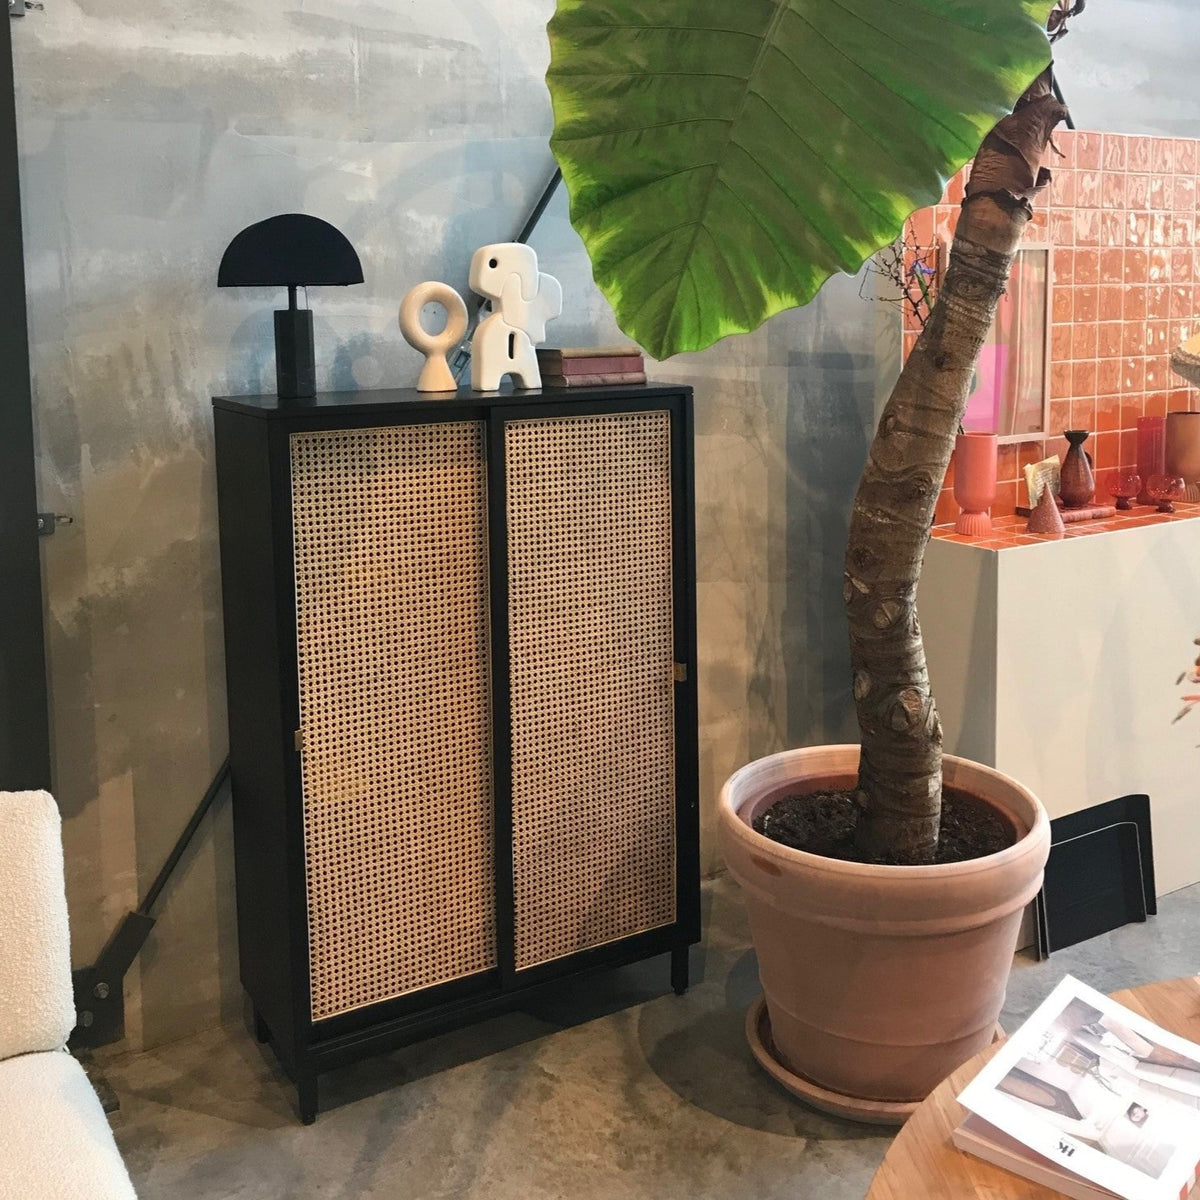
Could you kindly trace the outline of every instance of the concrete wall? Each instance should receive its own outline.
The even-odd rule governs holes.
[[[65,816],[75,961],[91,962],[119,917],[145,889],[225,754],[226,732],[209,395],[273,390],[272,292],[216,291],[215,273],[223,248],[241,227],[279,211],[311,211],[343,229],[360,252],[368,281],[358,288],[314,290],[319,386],[346,388],[413,384],[421,361],[395,330],[396,303],[411,284],[433,276],[463,287],[473,247],[512,236],[551,169],[544,27],[553,0],[427,0],[401,5],[349,0],[211,0],[54,0],[14,26],[41,507],[74,514],[75,522],[44,545],[56,791]],[[748,758],[786,745],[851,737],[840,599],[841,541],[876,402],[876,307],[860,298],[858,280],[838,279],[808,310],[779,317],[757,333],[665,365],[657,374],[697,385],[702,757],[706,871],[715,868],[711,808],[722,778]],[[131,1042],[154,1045],[239,1013],[228,800],[222,800],[159,906],[160,921],[129,984]],[[567,312],[552,334],[562,342],[617,336],[558,199],[535,240],[546,268],[564,279]]]
[[[1154,134],[1187,137],[1200,137],[1200,93],[1194,84],[1200,43],[1194,0],[1090,0],[1083,14],[1072,20],[1070,33],[1057,44],[1055,57],[1063,93],[1078,128],[1133,134]]]

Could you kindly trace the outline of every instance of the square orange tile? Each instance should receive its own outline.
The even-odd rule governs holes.
[[[1118,248],[1123,247],[1126,241],[1126,224],[1124,210],[1102,210],[1100,215],[1101,225],[1100,246],[1110,248]]]
[[[1134,136],[1129,139],[1127,145],[1127,166],[1130,171],[1148,171],[1152,168],[1153,152],[1152,139],[1145,136]]]
[[[1076,173],[1070,168],[1051,166],[1052,178],[1048,194],[1047,208],[1060,207],[1066,209],[1074,207],[1076,200]]]
[[[1099,358],[1117,358],[1123,354],[1123,325],[1118,321],[1107,321],[1099,324],[1097,351]]]
[[[1128,246],[1123,250],[1124,262],[1124,277],[1123,281],[1128,287],[1143,286],[1148,282],[1149,260],[1148,250],[1143,247]]]
[[[1126,199],[1126,175],[1118,173],[1106,173],[1102,176],[1101,189],[1101,202],[1105,208],[1113,210],[1125,208]]]
[[[1074,268],[1076,252],[1070,248],[1061,248],[1056,245],[1052,258],[1052,288],[1056,290],[1063,286],[1068,286],[1074,283]]]
[[[1125,252],[1123,248],[1105,248],[1100,251],[1099,258],[1099,280],[1101,284],[1119,285],[1124,283],[1124,258]]]
[[[1050,240],[1055,247],[1069,247],[1075,244],[1075,214],[1077,210],[1072,209],[1068,210],[1056,208],[1050,211],[1048,228]]]
[[[1150,187],[1150,178],[1148,174],[1134,174],[1126,177],[1126,204],[1129,209],[1138,210],[1149,208]]]
[[[1170,175],[1174,170],[1174,139],[1160,137],[1152,139],[1152,149],[1151,170],[1160,175]]]
[[[1123,326],[1122,346],[1124,355],[1128,357],[1139,357],[1144,355],[1146,350],[1146,331],[1144,323],[1131,322],[1127,319]]]
[[[1121,428],[1135,434],[1137,420],[1143,415],[1144,397],[1141,393],[1123,392],[1121,394],[1121,411],[1120,424]]]
[[[1074,289],[1074,322],[1095,324],[1100,318],[1099,301],[1099,289],[1095,286],[1081,286],[1077,285]]]
[[[1099,320],[1104,321],[1117,321],[1122,320],[1124,296],[1124,289],[1118,285],[1101,285],[1099,296]]]
[[[1105,396],[1116,397],[1120,394],[1122,379],[1122,364],[1120,359],[1111,358],[1099,360],[1097,366],[1097,376],[1096,383],[1098,396]]]
[[[1065,430],[1073,427],[1071,423],[1071,401],[1062,399],[1052,399],[1049,406],[1049,431],[1051,436],[1047,440],[1047,458],[1052,453],[1061,453],[1054,443],[1056,438]]]
[[[1076,207],[1094,208],[1100,206],[1102,202],[1101,180],[1102,176],[1100,170],[1082,170],[1077,173],[1075,203]]]
[[[1036,463],[1047,457],[1044,441],[1040,440],[1018,443],[1018,479],[1023,479],[1023,473],[1025,466]]]
[[[1194,175],[1200,165],[1197,160],[1197,142],[1190,139],[1175,139],[1174,148],[1174,160],[1176,173],[1183,175]]]
[[[1077,321],[1071,327],[1071,344],[1070,357],[1074,361],[1096,358],[1098,343],[1098,325],[1094,323],[1081,323]]]
[[[1095,169],[1101,167],[1101,134],[1093,131],[1077,131],[1075,133],[1075,147],[1074,164],[1077,169]]]
[[[1119,434],[1114,431],[1103,431],[1097,433],[1092,440],[1095,447],[1093,451],[1095,470],[1100,471],[1112,470],[1119,464]]]
[[[1097,248],[1082,248],[1075,251],[1074,281],[1075,285],[1089,285],[1098,283],[1100,278],[1101,251]]]
[[[1144,359],[1139,356],[1130,356],[1123,361],[1122,374],[1122,391],[1127,394],[1134,393],[1140,393],[1144,391]]]
[[[1102,135],[1102,166],[1109,171],[1125,171],[1127,166],[1127,139],[1125,135],[1107,133]]]
[[[1094,397],[1078,396],[1071,400],[1071,423],[1069,427],[1073,429],[1079,429],[1096,430],[1096,402]]]
[[[1073,391],[1072,376],[1072,364],[1069,359],[1065,361],[1056,361],[1051,364],[1050,375],[1050,399],[1070,399]]]
[[[1170,323],[1168,319],[1155,319],[1147,322],[1145,326],[1146,336],[1146,352],[1148,356],[1166,355],[1171,348],[1169,338]]]
[[[1120,396],[1115,394],[1101,394],[1097,398],[1095,410],[1095,427],[1096,431],[1117,432],[1121,427],[1121,405]]]
[[[1148,310],[1147,293],[1147,287],[1140,285],[1127,285],[1123,297],[1123,319],[1127,322],[1141,322],[1146,319]]]
[[[1071,322],[1073,314],[1073,300],[1074,288],[1062,286],[1052,288],[1052,320],[1063,325]]]
[[[1099,208],[1075,208],[1074,213],[1074,241],[1077,247],[1099,247],[1101,230],[1100,213]]]

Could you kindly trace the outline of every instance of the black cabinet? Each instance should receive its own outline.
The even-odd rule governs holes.
[[[691,394],[687,387],[649,386],[435,398],[408,390],[327,394],[301,402],[254,396],[214,400],[241,968],[258,1027],[298,1086],[302,1118],[315,1118],[319,1072],[520,1003],[534,988],[569,974],[671,952],[673,986],[687,986],[687,948],[699,935]]]

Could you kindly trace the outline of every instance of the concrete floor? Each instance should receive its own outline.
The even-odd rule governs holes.
[[[224,1027],[144,1054],[113,1059],[104,1066],[122,1104],[112,1122],[142,1200],[289,1200],[402,1197],[410,1200],[861,1200],[891,1138],[887,1132],[823,1116],[797,1103],[754,1065],[743,1039],[744,1012],[757,992],[756,968],[736,886],[720,878],[705,886],[705,941],[692,955],[693,987],[683,999],[670,994],[665,957],[567,987],[531,1008],[324,1076],[321,1114],[315,1126],[301,1127],[292,1112],[293,1092],[270,1056],[242,1027]],[[1067,971],[1104,991],[1195,972],[1200,964],[1200,884],[1162,899],[1157,917],[1057,953],[1046,964],[1018,954],[1002,1023],[1012,1029]]]

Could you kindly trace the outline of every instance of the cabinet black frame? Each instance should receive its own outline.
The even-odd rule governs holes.
[[[214,405],[241,977],[254,1011],[255,1033],[270,1044],[298,1090],[299,1114],[305,1123],[315,1120],[319,1104],[318,1077],[323,1071],[521,1006],[552,982],[666,953],[671,954],[671,985],[680,994],[688,985],[688,947],[700,938],[693,426],[691,387],[652,384],[635,387],[560,389],[486,395],[470,393],[434,397],[407,389],[327,394],[300,401],[268,396],[214,398]],[[297,432],[453,421],[479,421],[484,428],[488,497],[497,945],[498,967],[317,1022],[311,1019],[300,755],[293,740],[300,725],[291,511],[290,436]],[[517,972],[515,965],[510,762],[504,750],[510,743],[504,428],[511,421],[640,411],[668,411],[671,430],[675,661],[686,668],[675,686],[676,782],[676,922]]]

